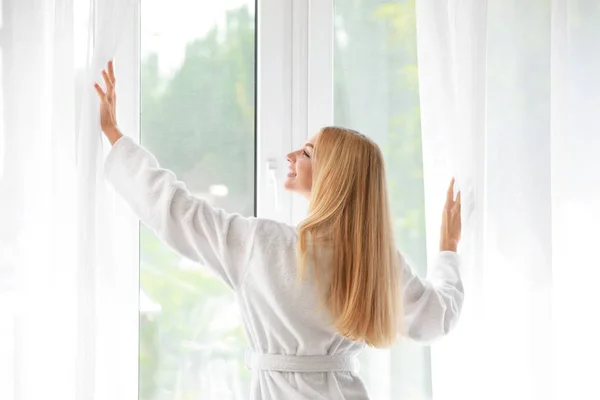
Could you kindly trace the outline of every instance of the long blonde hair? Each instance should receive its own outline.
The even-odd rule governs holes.
[[[311,249],[315,255],[319,246],[325,245],[332,250],[332,262],[325,265],[314,264],[316,280],[323,276],[324,268],[330,268],[331,281],[327,288],[321,293],[325,304],[334,318],[336,328],[344,336],[355,341],[363,341],[372,347],[388,347],[394,344],[400,331],[401,311],[400,278],[390,215],[383,157],[379,148],[374,142],[358,132],[336,127],[327,127],[322,129],[314,145],[313,180],[308,216],[299,226],[298,237],[299,277],[303,278],[307,265],[307,255]]]

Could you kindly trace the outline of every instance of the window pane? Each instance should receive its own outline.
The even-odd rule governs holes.
[[[255,73],[255,2],[248,0],[231,0],[216,2],[188,0],[145,0],[141,2],[142,91],[142,144],[155,154],[161,165],[174,171],[192,193],[216,207],[248,216],[254,215],[255,183],[254,165]],[[249,373],[244,369],[243,358],[245,339],[233,292],[204,268],[186,261],[160,243],[152,232],[142,227],[141,233],[140,344],[140,399],[248,399]]]
[[[424,274],[426,264],[423,181],[416,48],[416,21],[414,0],[383,1],[379,0],[337,0],[335,4],[334,124],[358,130],[376,140],[385,155],[390,198],[398,247],[410,258],[420,274]],[[374,399],[391,399],[422,400],[431,398],[429,349],[403,341],[398,347],[392,350],[368,350],[362,359],[361,372]]]

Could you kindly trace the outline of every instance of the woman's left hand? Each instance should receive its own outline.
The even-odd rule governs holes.
[[[451,251],[456,252],[461,236],[461,232],[462,228],[461,223],[461,194],[459,190],[455,200],[454,193],[454,185],[455,181],[454,177],[451,181],[447,191],[447,197],[443,212],[442,221],[440,243],[440,251]]]

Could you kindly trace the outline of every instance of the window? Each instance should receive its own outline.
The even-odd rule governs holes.
[[[256,3],[249,0],[234,0],[216,4],[180,0],[167,6],[160,0],[145,0],[141,6],[141,141],[165,167],[172,169],[194,194],[227,211],[270,218],[298,222],[306,211],[306,204],[278,190],[285,172],[284,153],[304,142],[320,126],[334,124],[354,128],[374,138],[385,154],[398,246],[419,266],[425,266],[425,231],[416,54],[415,1],[341,0],[309,4],[264,0],[259,4],[260,18],[256,19]],[[243,353],[246,343],[233,293],[203,268],[192,265],[161,244],[142,224],[140,264],[140,399],[246,399],[250,374],[243,366]],[[389,351],[365,351],[360,370],[374,399],[431,399],[431,386],[429,349],[403,342],[399,348]],[[333,48],[322,45],[328,28],[333,29]],[[255,137],[254,122],[258,119],[259,137]],[[327,60],[333,50],[334,62]],[[334,109],[326,107],[329,98]]]
[[[381,148],[385,156],[391,208],[398,247],[410,257],[416,269],[426,265],[424,199],[416,46],[416,21],[414,0],[362,0],[358,1],[335,0],[334,51],[334,123],[357,130],[373,138]],[[361,372],[374,399],[431,399],[430,357],[428,348],[402,341],[399,346],[391,350],[370,350],[364,353],[361,362]],[[419,272],[423,276],[426,271],[422,268]]]
[[[216,2],[144,0],[141,4],[141,143],[155,154],[161,165],[174,171],[191,192],[219,208],[249,216],[255,214],[255,1],[235,0]],[[160,242],[153,233],[142,225],[140,243],[140,399],[247,399],[249,372],[244,369],[243,356],[246,343],[233,292],[210,273],[184,260]]]

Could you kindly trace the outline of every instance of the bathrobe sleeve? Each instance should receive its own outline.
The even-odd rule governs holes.
[[[460,261],[456,252],[444,251],[439,253],[430,265],[427,279],[421,279],[413,270],[403,255],[399,254],[402,272],[404,319],[404,334],[411,339],[422,342],[430,342],[447,334],[458,321],[463,302],[464,292],[459,270]]]
[[[244,217],[237,214],[229,214],[213,207],[205,201],[193,196],[186,188],[185,184],[177,179],[174,173],[166,169],[162,169],[154,156],[127,136],[123,136],[114,145],[106,159],[104,172],[107,179],[118,193],[130,206],[141,222],[154,231],[160,239],[184,257],[204,265],[225,281],[231,288],[236,289],[241,283],[250,258],[257,226],[257,219]]]

